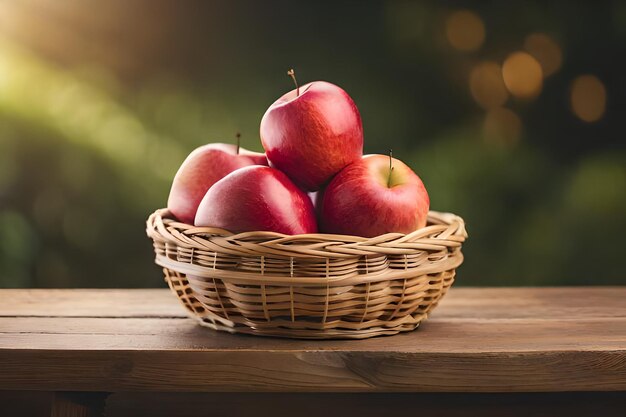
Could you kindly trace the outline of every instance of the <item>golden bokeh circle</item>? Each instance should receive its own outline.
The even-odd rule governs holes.
[[[525,40],[524,45],[524,49],[530,53],[541,65],[544,77],[548,77],[558,71],[561,67],[563,58],[561,49],[557,42],[547,35],[542,33],[531,33]]]
[[[607,95],[605,86],[595,75],[581,75],[572,82],[571,91],[571,107],[574,114],[582,120],[586,122],[594,122],[602,118],[605,112]]]
[[[507,101],[509,95],[503,80],[501,67],[498,63],[491,61],[484,61],[475,66],[471,71],[469,81],[471,94],[477,103],[485,109],[501,106]]]
[[[543,75],[541,66],[535,58],[526,52],[514,52],[505,59],[502,68],[502,72],[504,83],[511,94],[517,97],[526,99],[536,97],[541,92],[542,86]]]
[[[445,24],[446,36],[450,44],[456,49],[467,52],[476,50],[481,47],[485,39],[485,27],[483,21],[479,15],[469,10],[461,10],[453,12],[448,17]]]

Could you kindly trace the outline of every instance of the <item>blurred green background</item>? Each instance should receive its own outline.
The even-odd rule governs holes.
[[[14,0],[0,2],[0,287],[147,287],[164,285],[143,226],[152,210],[165,206],[171,180],[183,158],[196,146],[213,141],[231,142],[240,130],[244,147],[261,150],[257,127],[267,106],[293,86],[285,71],[293,66],[301,83],[321,79],[340,85],[352,95],[363,116],[367,153],[385,153],[390,149],[415,169],[429,189],[433,209],[454,212],[465,218],[470,235],[457,285],[554,285],[626,283],[623,260],[626,212],[625,88],[626,2],[574,2],[242,1],[153,1]]]

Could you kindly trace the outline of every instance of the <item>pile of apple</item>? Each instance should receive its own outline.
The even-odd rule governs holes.
[[[420,178],[405,164],[389,155],[363,155],[363,128],[359,111],[350,96],[341,88],[328,82],[318,81],[298,87],[293,71],[289,71],[297,87],[275,101],[264,114],[260,126],[260,135],[265,154],[248,151],[231,144],[209,144],[195,149],[186,159],[175,176],[168,201],[168,209],[181,222],[224,229],[233,232],[268,231],[291,235],[321,232],[325,233],[371,237],[391,232],[408,233],[425,226],[429,205],[429,196]]]

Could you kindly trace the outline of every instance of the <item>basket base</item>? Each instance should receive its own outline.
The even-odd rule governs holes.
[[[321,328],[319,323],[308,323],[299,322],[297,327],[286,318],[282,320],[275,320],[270,323],[254,322],[240,318],[235,322],[220,316],[205,308],[195,295],[187,279],[183,274],[164,268],[165,280],[170,288],[185,308],[190,317],[197,321],[202,326],[213,330],[235,334],[242,334],[297,339],[363,339],[380,336],[388,336],[417,329],[420,323],[428,317],[427,311],[391,321],[387,321],[387,326],[371,326],[360,328],[356,326],[351,328],[333,327]],[[450,286],[453,280],[453,275],[445,282],[440,283],[446,288]],[[433,301],[433,307],[438,303],[438,299]]]
[[[419,318],[419,322],[402,323],[392,327],[371,327],[362,330],[334,328],[324,329],[306,328],[300,329],[275,327],[257,328],[252,325],[245,325],[237,324],[213,314],[205,309],[195,298],[186,277],[180,274],[164,269],[165,275],[165,281],[187,311],[188,315],[202,326],[213,330],[235,334],[244,334],[260,336],[300,339],[364,339],[379,336],[388,336],[415,330],[419,325],[421,321],[427,318],[426,314]]]
[[[227,332],[233,334],[245,334],[259,336],[299,339],[315,339],[320,340],[324,339],[328,340],[333,339],[365,339],[380,336],[387,336],[394,335],[399,333],[412,331],[418,328],[420,323],[408,326],[399,326],[392,328],[369,328],[364,330],[342,329],[283,329],[279,328],[265,329],[256,329],[251,327],[243,326],[232,327],[223,325],[206,318],[199,317],[191,315],[200,325],[218,331]]]

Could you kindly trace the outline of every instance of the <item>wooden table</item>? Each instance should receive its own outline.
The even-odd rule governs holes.
[[[626,415],[626,287],[584,287],[578,288],[453,288],[427,322],[415,332],[360,341],[323,341],[285,340],[218,333],[195,325],[168,290],[0,290],[0,416],[38,415],[71,416],[97,415],[105,410],[107,416],[156,415],[307,415],[336,414],[369,416],[401,412],[405,415],[451,416],[486,415]]]

